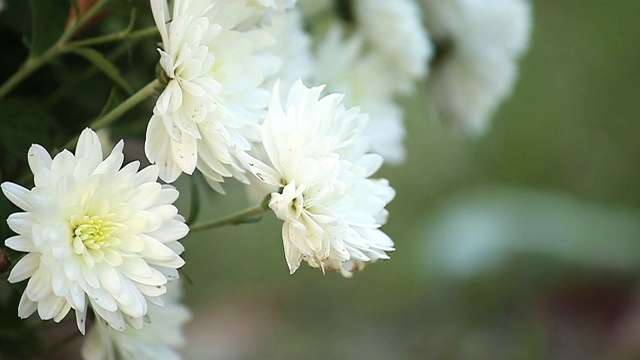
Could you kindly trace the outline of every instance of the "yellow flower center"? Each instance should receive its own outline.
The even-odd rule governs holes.
[[[81,254],[88,250],[101,250],[111,245],[109,241],[112,233],[118,227],[107,219],[99,216],[92,216],[84,215],[82,216],[74,216],[71,220],[73,235],[73,246],[75,254]]]

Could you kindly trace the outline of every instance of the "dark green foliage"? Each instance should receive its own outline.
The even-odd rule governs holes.
[[[41,100],[33,98],[9,98],[0,102],[0,148],[2,148],[2,157],[13,156],[25,160],[28,149],[34,143],[40,144],[47,148],[51,148],[53,144],[52,139],[52,132],[54,120],[45,109]]]
[[[34,331],[30,326],[29,322],[19,318],[17,314],[17,310],[21,294],[14,288],[2,288],[6,291],[11,291],[10,300],[5,303],[0,303],[0,324],[3,324],[0,328],[0,359],[27,359],[40,358],[44,353],[44,348],[39,338],[33,335]]]
[[[106,58],[99,52],[93,49],[89,48],[81,48],[74,50],[74,52],[88,60],[95,66],[99,69],[113,81],[117,84],[129,94],[132,94],[132,90],[130,86],[124,78],[120,74],[118,68],[114,65]]]
[[[63,32],[69,12],[69,4],[61,0],[30,0],[29,3],[31,7],[32,15],[32,30],[30,43],[31,55],[32,57],[43,53],[60,38]]]

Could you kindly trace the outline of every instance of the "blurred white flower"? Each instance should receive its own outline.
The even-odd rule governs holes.
[[[406,134],[403,122],[403,113],[400,107],[395,104],[394,97],[398,89],[406,87],[410,82],[396,75],[396,71],[390,70],[387,59],[379,52],[365,53],[362,37],[357,34],[345,39],[344,35],[345,31],[341,25],[334,23],[316,48],[314,83],[318,84],[326,83],[327,88],[331,91],[345,94],[344,102],[346,107],[360,106],[363,112],[367,113],[370,119],[364,133],[371,138],[371,150],[383,156],[386,162],[399,163],[405,159],[405,151],[404,142]]]
[[[412,81],[421,78],[426,75],[428,61],[432,53],[432,48],[426,30],[422,24],[420,9],[413,0],[360,0],[352,2],[358,25],[358,29],[363,35],[374,47],[376,51],[382,52],[387,59],[390,66],[394,67],[395,74],[404,79],[405,91],[412,90]]]
[[[167,286],[167,293],[161,297],[164,305],[149,304],[147,316],[150,322],[144,324],[143,328],[138,330],[127,326],[125,330],[121,332],[113,331],[101,321],[97,321],[90,329],[82,347],[82,357],[87,360],[105,360],[117,358],[126,359],[151,360],[177,360],[182,358],[175,350],[185,345],[186,341],[181,327],[191,318],[190,311],[180,301],[182,294],[179,281],[174,281]]]
[[[333,8],[326,4],[318,9],[308,10],[313,17],[326,19],[318,26],[311,26],[315,40],[313,84],[325,84],[330,91],[345,94],[346,107],[359,106],[370,118],[370,122],[364,133],[371,138],[371,150],[383,156],[386,162],[396,164],[405,161],[405,146],[406,129],[403,122],[404,114],[396,99],[414,90],[416,81],[427,76],[428,63],[433,51],[426,30],[422,25],[420,9],[413,0],[386,1],[382,0],[343,1]],[[311,6],[311,1],[300,1],[301,5]]]
[[[296,8],[285,11],[271,12],[269,18],[268,24],[264,25],[263,29],[271,34],[275,39],[274,47],[270,48],[270,52],[277,56],[281,63],[279,71],[271,77],[269,84],[271,89],[276,80],[279,79],[281,88],[287,90],[297,79],[310,80],[313,70],[313,63],[310,46],[311,46],[311,39],[308,33],[304,30],[300,11]]]
[[[150,166],[138,172],[139,162],[132,162],[121,168],[123,161],[123,141],[119,142],[104,161],[100,142],[95,132],[85,128],[79,139],[75,155],[66,150],[51,158],[44,148],[33,144],[28,153],[29,164],[34,176],[34,187],[30,190],[9,182],[2,183],[2,191],[8,199],[24,211],[11,214],[7,221],[11,229],[18,234],[4,241],[7,247],[28,253],[13,268],[8,279],[12,284],[30,278],[19,304],[18,315],[25,319],[37,310],[40,318],[60,322],[71,309],[75,310],[78,328],[84,333],[86,313],[89,304],[97,315],[117,330],[124,330],[126,324],[139,329],[147,312],[147,301],[156,302],[159,296],[165,293],[167,281],[178,277],[177,269],[185,263],[179,255],[184,249],[178,241],[187,234],[188,228],[172,203],[178,198],[178,191],[171,186],[157,183],[158,167]]]
[[[232,149],[250,150],[252,141],[258,141],[259,122],[265,111],[269,94],[263,85],[266,76],[276,71],[279,63],[276,57],[264,51],[273,43],[272,37],[256,25],[265,8],[248,5],[246,0],[221,0],[213,2],[204,0],[176,0],[170,15],[167,0],[151,0],[155,22],[162,36],[163,47],[160,62],[168,81],[167,86],[159,97],[147,129],[145,152],[150,161],[159,165],[161,179],[172,182],[183,172],[191,174],[197,166],[211,186],[222,192],[220,184],[226,177],[234,177],[242,181],[246,180]]]
[[[280,10],[281,9],[289,9],[294,7],[296,3],[297,0],[253,0],[255,1],[261,5],[268,8]]]
[[[481,132],[486,128],[490,117],[497,106],[510,92],[517,72],[517,61],[528,45],[531,23],[531,6],[528,0],[498,0],[489,2],[478,0],[455,0],[451,1],[431,0],[422,0],[425,6],[425,14],[426,22],[438,50],[434,60],[428,86],[438,112],[443,120],[470,132]]]
[[[256,159],[245,157],[244,164],[260,180],[279,187],[281,191],[272,193],[269,205],[279,219],[284,221],[282,232],[286,259],[291,273],[296,271],[303,259],[312,267],[340,271],[349,276],[354,269],[353,262],[358,264],[388,258],[385,252],[394,250],[393,241],[378,228],[386,222],[387,212],[384,207],[396,194],[385,179],[368,179],[383,164],[380,155],[367,153],[369,149],[368,138],[362,135],[367,119],[357,108],[346,110],[342,104],[342,94],[330,94],[320,99],[321,86],[309,89],[299,80],[293,84],[283,105],[277,84],[274,89],[267,116],[262,128],[262,141],[271,165],[265,164]]]

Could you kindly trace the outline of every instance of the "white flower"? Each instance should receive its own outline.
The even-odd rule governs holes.
[[[246,180],[232,149],[250,150],[252,141],[258,141],[259,122],[265,111],[268,100],[268,91],[262,88],[266,75],[276,72],[279,62],[274,56],[263,51],[274,42],[270,35],[256,26],[263,8],[248,5],[246,0],[221,0],[213,2],[204,0],[175,0],[171,15],[166,0],[151,0],[154,17],[162,38],[163,46],[160,63],[169,80],[167,86],[159,97],[147,129],[145,152],[150,161],[160,166],[160,177],[167,182],[173,181],[183,172],[190,174],[197,167],[216,190],[223,191],[219,184],[226,177],[234,177],[242,181]]]
[[[358,29],[378,51],[382,52],[387,57],[389,62],[395,69],[397,75],[407,79],[407,84],[426,75],[428,61],[432,54],[432,50],[426,30],[422,25],[420,9],[413,0],[361,0],[353,2],[354,11],[358,24]]]
[[[438,50],[427,86],[442,119],[470,132],[481,132],[486,128],[489,118],[499,103],[510,93],[517,71],[517,60],[527,48],[531,24],[531,6],[527,0],[498,0],[489,2],[478,0],[454,0],[450,1],[430,0],[423,0],[427,23]]]
[[[253,0],[255,1],[261,5],[265,7],[278,10],[285,9],[289,9],[294,7],[297,0]]]
[[[148,360],[177,360],[182,357],[175,350],[185,345],[186,340],[182,331],[182,327],[191,317],[189,310],[179,301],[182,295],[179,280],[171,283],[167,286],[167,293],[162,296],[163,306],[149,303],[148,314],[149,323],[145,323],[142,329],[137,330],[129,326],[122,332],[113,331],[101,321],[97,321],[89,331],[82,348],[82,357],[87,360],[105,360],[114,358]]]
[[[407,81],[397,76],[395,71],[390,70],[387,59],[378,52],[365,53],[362,37],[356,34],[344,39],[344,30],[339,24],[334,23],[316,48],[314,83],[326,83],[328,90],[345,94],[345,105],[349,107],[358,106],[369,115],[370,120],[364,132],[371,138],[371,150],[383,156],[388,163],[401,163],[405,158],[404,140],[406,133],[403,122],[403,113],[400,107],[395,104],[394,97],[399,90],[406,87]]]
[[[368,178],[381,166],[382,158],[378,155],[368,153],[368,138],[361,135],[368,118],[356,108],[346,110],[342,104],[342,95],[333,94],[320,98],[322,87],[308,88],[299,80],[293,85],[283,106],[277,85],[272,96],[267,117],[262,128],[262,141],[271,165],[267,165],[249,157],[244,159],[245,166],[262,181],[280,187],[280,191],[272,193],[269,205],[279,219],[284,221],[282,232],[286,259],[291,273],[295,272],[303,259],[313,267],[338,271],[350,276],[353,265],[388,258],[385,252],[394,250],[392,240],[378,228],[386,222],[387,212],[384,207],[396,195],[386,180]]]
[[[159,296],[165,293],[167,280],[179,277],[176,270],[185,263],[178,255],[184,250],[178,240],[187,234],[188,228],[172,203],[178,198],[178,191],[171,186],[157,183],[158,167],[150,166],[138,172],[139,162],[132,162],[121,168],[123,161],[123,141],[119,142],[108,157],[103,160],[100,141],[93,130],[85,129],[79,139],[75,155],[66,150],[51,158],[44,148],[33,144],[28,153],[29,164],[34,176],[34,188],[29,190],[11,182],[2,183],[2,191],[8,199],[24,211],[11,214],[7,221],[11,229],[18,234],[5,240],[6,247],[29,253],[14,266],[8,279],[12,284],[30,278],[18,307],[18,315],[25,319],[37,310],[40,318],[60,322],[71,309],[75,310],[78,328],[84,333],[86,313],[89,305],[97,315],[118,330],[123,330],[126,324],[139,329],[147,312],[147,301],[156,302]]]
[[[276,40],[274,46],[270,48],[271,52],[277,56],[281,63],[280,70],[271,77],[269,84],[271,89],[277,78],[282,89],[288,89],[297,79],[310,80],[313,70],[313,63],[310,46],[311,46],[311,39],[308,33],[304,30],[300,11],[296,8],[286,11],[270,12],[269,23],[262,28],[271,34]]]
[[[285,93],[297,79],[311,80],[314,67],[310,49],[311,41],[309,34],[303,28],[301,15],[297,8],[293,8],[286,11],[268,11],[262,28],[273,36],[276,40],[275,44],[270,48],[271,52],[278,57],[281,63],[280,70],[267,79],[265,85],[270,85],[272,89],[277,80]],[[268,185],[250,176],[249,182],[245,188],[250,202],[258,204],[270,193],[274,190],[273,186]],[[258,143],[252,147],[251,155],[259,159],[267,159],[262,144]]]
[[[313,84],[325,84],[330,91],[344,93],[346,107],[359,106],[370,116],[370,124],[365,132],[371,139],[372,151],[383,156],[386,162],[398,164],[405,160],[404,142],[406,132],[403,122],[403,112],[396,101],[399,96],[408,94],[415,89],[415,82],[426,76],[432,49],[425,28],[421,25],[420,10],[412,0],[361,0],[357,1],[342,1],[332,10],[329,3],[318,9],[306,10],[316,19],[333,13],[333,17],[312,28],[315,41],[314,53],[315,66]],[[311,1],[301,1],[300,4],[310,6]]]

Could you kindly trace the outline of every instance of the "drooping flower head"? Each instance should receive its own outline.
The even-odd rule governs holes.
[[[476,0],[454,0],[450,1],[430,0],[423,0],[426,22],[437,48],[428,84],[429,94],[433,97],[437,112],[442,120],[470,133],[480,133],[487,127],[490,117],[502,100],[509,95],[517,74],[517,61],[528,46],[531,24],[531,3],[526,0],[498,0],[489,2]]]
[[[343,95],[332,94],[319,98],[323,87],[308,88],[299,80],[291,88],[283,105],[280,99],[279,89],[276,84],[269,107],[269,112],[262,128],[263,143],[270,165],[248,157],[244,161],[246,167],[262,181],[279,187],[280,191],[272,193],[269,205],[279,219],[284,221],[282,232],[286,259],[291,273],[295,272],[303,260],[313,267],[338,271],[347,276],[367,262],[388,258],[385,251],[393,251],[393,241],[378,228],[386,222],[387,212],[384,207],[396,195],[386,180],[368,178],[381,166],[382,158],[378,155],[369,153],[368,138],[361,135],[368,119],[357,108],[345,109],[342,103]]]
[[[162,44],[160,64],[168,80],[167,86],[159,96],[147,129],[145,152],[150,161],[159,165],[161,179],[172,183],[182,172],[191,174],[197,167],[213,187],[222,192],[219,183],[226,177],[235,177],[240,180],[246,180],[241,169],[232,149],[250,150],[252,141],[258,141],[259,121],[265,110],[268,99],[268,91],[261,87],[267,75],[276,71],[279,63],[276,57],[264,51],[271,45],[273,40],[270,35],[255,24],[265,10],[262,5],[249,6],[246,0],[221,0],[213,2],[204,0],[176,0],[170,13],[167,0],[152,0],[151,4],[156,24],[162,37]]]
[[[191,318],[190,310],[179,301],[182,295],[179,281],[175,281],[168,284],[166,294],[160,298],[164,301],[162,306],[150,303],[147,315],[149,322],[144,324],[143,328],[138,330],[128,326],[121,332],[112,331],[101,321],[96,322],[89,331],[82,348],[82,355],[85,360],[131,359],[146,360],[177,360],[182,359],[176,350],[187,343],[181,327]]]
[[[13,267],[8,280],[13,283],[29,279],[18,308],[18,315],[24,319],[36,311],[43,320],[53,319],[59,323],[71,309],[75,311],[78,327],[84,333],[87,308],[92,308],[96,315],[117,330],[124,330],[126,324],[139,329],[147,312],[147,301],[159,302],[159,296],[165,293],[167,281],[178,277],[177,269],[185,263],[179,255],[184,249],[178,241],[187,234],[188,228],[172,203],[178,198],[178,191],[171,186],[157,183],[158,167],[150,166],[140,171],[138,161],[123,166],[123,141],[119,142],[104,160],[98,136],[91,129],[85,129],[80,136],[75,154],[65,150],[51,158],[44,148],[33,144],[28,153],[29,164],[34,176],[34,187],[30,190],[9,182],[2,183],[2,191],[9,200],[24,211],[11,214],[6,222],[17,235],[6,239],[5,244],[10,248],[28,253]]]

